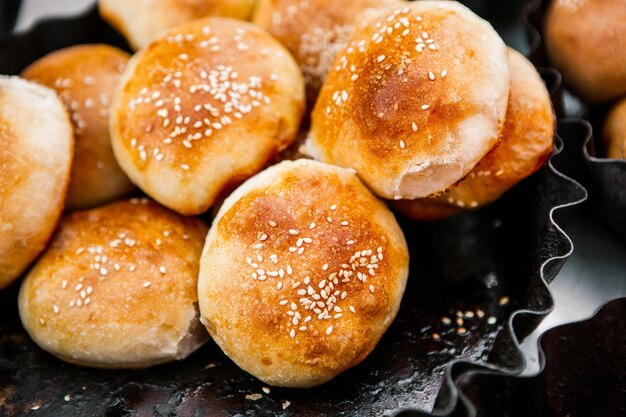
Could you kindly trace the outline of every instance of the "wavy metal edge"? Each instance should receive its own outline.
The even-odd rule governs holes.
[[[516,357],[517,366],[508,368],[492,364],[481,364],[466,360],[453,360],[447,366],[444,384],[449,391],[450,397],[447,405],[441,409],[431,412],[416,408],[406,408],[395,410],[391,415],[396,417],[413,416],[419,417],[476,416],[476,410],[457,384],[460,378],[478,374],[488,374],[510,376],[518,376],[526,367],[526,358],[521,349],[518,328],[525,322],[541,319],[551,312],[554,306],[554,300],[548,286],[573,251],[573,244],[571,240],[554,218],[557,212],[577,205],[587,200],[587,191],[578,182],[559,171],[554,165],[564,149],[563,140],[555,134],[555,149],[547,164],[551,174],[571,188],[571,195],[577,195],[569,201],[552,207],[549,212],[547,222],[543,225],[548,227],[547,232],[540,234],[543,239],[553,235],[566,250],[559,254],[543,259],[539,271],[539,278],[529,283],[529,288],[533,286],[546,293],[547,308],[533,310],[529,306],[515,310],[508,317],[506,327],[500,334],[510,338]],[[93,13],[97,6],[93,6],[82,12],[42,19],[36,22],[27,31],[0,36],[0,41],[6,41],[9,37],[25,39],[35,33],[42,32],[51,22],[75,22]],[[538,70],[545,70],[558,77],[551,95],[558,91],[561,81],[559,72],[550,67],[537,66]],[[527,6],[522,13],[529,32],[534,28],[526,19],[525,11]],[[542,0],[533,0],[529,5],[537,4],[541,6]],[[539,48],[540,41],[534,48]],[[554,96],[558,101],[558,94]]]

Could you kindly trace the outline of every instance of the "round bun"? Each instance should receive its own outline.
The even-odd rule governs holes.
[[[609,113],[605,121],[602,136],[607,152],[607,157],[615,159],[626,159],[626,99],[624,99],[615,105]]]
[[[53,90],[15,77],[0,76],[0,172],[0,288],[4,288],[20,275],[44,248],[54,230],[62,211],[68,185],[74,145],[71,122],[61,102]]]
[[[498,143],[504,123],[510,87],[510,74],[505,44],[489,24],[458,3],[446,1],[420,1],[411,3],[404,8],[389,9],[372,15],[356,28],[347,46],[338,56],[322,88],[312,115],[312,128],[306,146],[307,152],[316,159],[341,166],[354,168],[365,183],[379,196],[396,199],[416,199],[442,191],[462,178]]]
[[[585,99],[591,102],[604,102],[626,94],[626,11],[626,3],[622,0],[553,0],[548,9],[545,22],[545,44],[551,62],[563,75],[568,84]]]
[[[509,54],[511,73],[511,93],[502,141],[495,149],[485,156],[469,175],[447,191],[437,196],[424,199],[395,201],[392,205],[407,217],[418,220],[431,220],[450,216],[461,211],[478,208],[491,203],[516,184],[536,171],[543,165],[553,151],[553,144],[555,117],[550,96],[543,81],[532,64],[523,56],[515,50],[509,49]]]
[[[220,16],[241,19],[249,19],[254,5],[255,0],[118,0],[98,0],[100,15],[123,35],[134,49],[140,49],[167,30],[179,24],[210,16]]]
[[[295,140],[304,108],[304,83],[299,68],[288,52],[274,39],[261,28],[245,22],[221,18],[209,18],[182,25],[166,33],[132,58],[123,76],[112,105],[111,124],[112,145],[119,163],[134,183],[149,195],[164,205],[184,214],[197,214],[206,211],[218,197],[262,169],[266,163]]]
[[[408,252],[404,236],[392,213],[359,180],[353,171],[309,160],[287,161],[271,167],[244,183],[225,202],[213,223],[202,254],[198,290],[202,320],[217,344],[242,368],[269,385],[290,387],[311,387],[325,382],[360,362],[371,352],[397,313],[408,275]]]
[[[366,9],[386,6],[404,4],[399,0],[259,0],[255,9],[253,22],[266,30],[287,47],[301,67],[307,87],[307,95],[311,103],[313,103],[337,53],[343,48],[354,28],[355,17]]]
[[[40,347],[65,361],[81,365],[105,368],[138,368],[184,358],[200,346],[209,337],[198,321],[197,294],[196,289],[199,259],[207,227],[199,219],[183,217],[146,200],[133,199],[90,210],[73,213],[63,219],[50,246],[23,282],[18,301],[21,320],[28,333]]]
[[[23,71],[22,77],[55,89],[66,107],[74,126],[75,145],[74,158],[71,171],[71,179],[65,207],[72,209],[91,207],[114,200],[130,193],[134,187],[119,166],[111,149],[108,121],[111,96],[129,58],[128,54],[116,48],[106,45],[80,45],[53,52],[36,61]]]

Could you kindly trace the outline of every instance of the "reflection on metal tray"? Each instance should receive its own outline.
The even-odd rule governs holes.
[[[462,363],[452,368],[448,364],[452,359],[461,358],[520,371],[524,364],[511,333],[511,322],[503,322],[517,308],[531,308],[535,311],[547,311],[552,304],[540,276],[540,267],[547,258],[568,254],[568,241],[548,220],[551,207],[582,198],[581,189],[549,168],[544,169],[493,206],[479,212],[430,226],[404,224],[408,239],[412,241],[413,275],[399,317],[372,356],[361,365],[323,387],[305,391],[274,389],[257,402],[245,401],[245,394],[262,392],[260,383],[237,368],[212,343],[184,362],[142,371],[111,372],[86,369],[64,364],[42,352],[25,336],[17,319],[13,292],[0,295],[0,375],[0,410],[18,415],[35,407],[40,415],[129,415],[133,413],[192,415],[199,413],[209,415],[253,415],[274,414],[293,415],[384,414],[403,407],[435,408],[444,413],[455,406],[456,392],[451,380],[472,366]],[[37,41],[25,34],[12,42],[0,41],[0,55],[13,54],[14,61],[0,60],[8,72],[16,72],[36,57],[58,47],[78,42],[105,41],[118,44],[121,40],[91,12],[86,18],[63,24],[64,31],[52,22],[38,27]],[[515,46],[519,47],[522,28],[516,22],[519,3],[471,2],[475,4]],[[466,335],[459,334],[456,327],[441,324],[440,317],[478,308],[497,319],[496,325],[475,319]],[[529,332],[538,321],[523,317],[515,320],[519,337]],[[562,264],[558,261],[548,266],[546,278],[551,279]],[[500,307],[499,300],[505,295],[514,301]],[[442,340],[433,340],[433,333],[439,334]]]

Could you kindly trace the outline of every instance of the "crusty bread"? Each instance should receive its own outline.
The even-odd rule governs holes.
[[[255,0],[98,0],[100,16],[124,35],[131,46],[135,49],[140,49],[165,31],[179,24],[210,16],[220,16],[241,19],[247,19],[251,15]]]
[[[499,145],[482,159],[469,175],[445,192],[433,197],[414,200],[401,200],[391,204],[407,217],[417,220],[431,220],[450,216],[462,211],[478,208],[491,203],[516,184],[536,171],[543,165],[553,151],[553,144],[555,117],[550,97],[543,81],[532,64],[516,50],[508,49],[511,69],[511,93],[502,140]]]
[[[392,199],[415,199],[445,190],[469,173],[479,161],[498,143],[504,123],[510,87],[510,74],[505,44],[489,24],[458,3],[451,1],[419,1],[402,8],[389,9],[368,15],[355,30],[348,44],[338,56],[322,88],[312,115],[312,128],[305,148],[313,158],[329,163],[354,168],[363,181],[379,196]]]
[[[144,199],[116,202],[100,208],[72,213],[63,219],[50,247],[44,254],[24,281],[19,296],[19,310],[23,325],[35,342],[43,349],[66,361],[81,365],[105,368],[139,368],[186,357],[209,338],[198,319],[197,294],[197,280],[200,254],[207,227],[199,219],[183,217]]]
[[[607,153],[607,158],[619,159],[626,160],[626,99],[623,99],[614,106],[609,113],[605,121],[602,134]]]
[[[408,275],[408,252],[404,236],[393,215],[381,201],[371,194],[352,171],[310,160],[284,161],[267,169],[240,186],[224,203],[213,223],[202,254],[198,290],[202,320],[216,342],[232,360],[245,370],[272,386],[309,387],[323,383],[363,360],[372,350],[397,313]]]
[[[626,94],[626,24],[626,3],[622,0],[553,0],[547,10],[545,24],[545,44],[551,63],[562,73],[565,80],[577,93],[590,102],[605,102]]]
[[[44,248],[54,229],[61,214],[68,185],[74,145],[71,123],[63,105],[53,90],[15,77],[0,76],[0,267],[0,288],[5,287],[18,277]]]
[[[265,29],[287,47],[301,67],[307,87],[307,94],[310,103],[314,103],[316,97],[337,53],[343,48],[354,28],[355,17],[365,9],[404,4],[402,0],[259,0],[254,13],[253,22]]]
[[[108,121],[111,96],[129,59],[128,54],[114,47],[100,44],[74,46],[53,52],[34,62],[22,72],[22,77],[55,89],[64,103],[73,123],[75,140],[74,160],[72,165],[70,185],[66,202],[66,209],[73,209],[91,207],[114,200],[130,193],[134,187],[119,166],[113,154],[110,142]]]
[[[222,18],[207,18],[178,26],[150,44],[131,59],[115,96],[111,112],[111,132],[113,148],[119,163],[134,183],[149,195],[164,205],[184,214],[197,214],[206,211],[220,194],[231,189],[258,171],[279,152],[294,141],[304,109],[304,83],[298,66],[286,50],[264,30],[245,22]]]

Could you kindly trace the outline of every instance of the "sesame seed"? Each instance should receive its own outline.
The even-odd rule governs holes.
[[[497,320],[495,317],[491,316],[487,319],[487,323],[490,325],[496,324]]]
[[[59,313],[59,309],[57,305],[53,305],[53,311],[56,315],[57,314]]]
[[[432,335],[432,339],[435,340],[440,340],[441,336],[437,333],[433,333]]]
[[[316,224],[315,222],[312,222],[309,227],[309,229],[311,229],[315,228]]]
[[[165,274],[166,272],[166,268],[164,266],[160,266],[159,268],[159,272],[162,274]]]
[[[268,224],[271,226],[269,227],[275,227],[277,226],[276,222],[270,220],[269,222],[268,220]]]
[[[298,231],[294,229],[290,229],[289,232],[289,234],[294,235],[298,235]]]
[[[333,326],[331,324],[326,330],[326,334],[329,335],[331,334],[333,330]]]
[[[430,108],[430,105],[426,104],[422,105],[421,108],[422,110],[426,110]]]
[[[442,78],[445,78],[447,74],[447,70],[443,69],[445,70],[442,70],[440,75],[441,75]]]
[[[61,285],[63,289],[67,289],[66,288],[68,284],[67,280],[63,280]]]
[[[417,124],[414,122],[412,122],[412,130],[415,132],[417,132],[418,128]]]
[[[502,306],[507,305],[509,302],[509,298],[510,297],[504,296],[500,298],[498,303]]]
[[[262,387],[262,391],[267,394],[270,394],[270,388],[268,387]]]
[[[460,334],[464,334],[468,331],[463,327],[460,327],[456,329],[457,333]]]
[[[291,329],[289,335],[290,333],[290,337],[293,338],[294,338],[296,333],[294,329]]]
[[[284,299],[279,302],[279,303],[281,306],[284,305],[288,304],[290,302],[286,299]]]
[[[429,79],[434,81],[435,79],[435,74],[433,72],[429,72]]]
[[[405,149],[406,145],[404,141],[402,140],[400,140],[400,147],[401,149]]]
[[[384,61],[386,57],[384,54],[377,57],[377,62],[379,62],[379,63],[383,61],[383,59]]]
[[[144,281],[142,286],[145,288],[149,287],[151,284],[152,283],[148,281]]]
[[[352,313],[356,313],[356,312],[355,308],[351,305],[350,307],[349,305],[349,309]]]
[[[336,204],[332,204],[334,205],[331,205],[330,210],[334,211],[335,210],[337,209],[337,205]]]
[[[374,287],[371,283],[369,286],[369,291],[372,293],[374,293]]]

